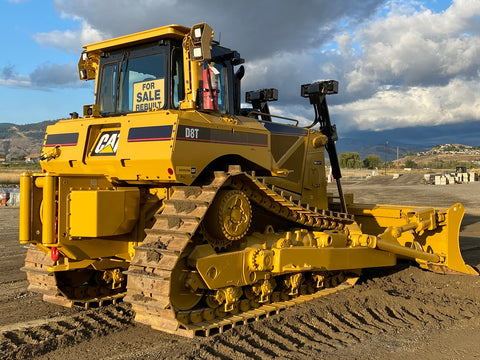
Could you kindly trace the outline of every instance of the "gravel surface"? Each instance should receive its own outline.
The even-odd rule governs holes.
[[[0,250],[0,359],[25,359],[29,358],[58,360],[79,359],[214,359],[222,358],[251,359],[281,358],[288,359],[407,359],[411,358],[432,359],[467,359],[480,358],[480,277],[459,275],[440,275],[425,271],[409,263],[400,264],[394,268],[365,271],[360,280],[353,288],[284,311],[277,315],[227,331],[223,334],[207,338],[187,339],[163,333],[133,322],[133,314],[128,304],[109,305],[100,309],[65,308],[43,302],[40,296],[27,290],[27,281],[24,273],[20,271],[26,251],[18,242],[18,208],[0,208]],[[480,183],[441,186],[425,185],[406,175],[400,182],[390,179],[380,178],[344,185],[344,192],[354,194],[356,202],[402,204],[445,207],[462,201],[467,211],[461,230],[461,248],[466,262],[478,269],[480,264]]]

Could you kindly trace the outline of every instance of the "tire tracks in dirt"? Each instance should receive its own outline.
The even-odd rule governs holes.
[[[445,276],[430,273],[412,266],[395,271],[389,269],[379,275],[372,271],[354,288],[285,312],[271,318],[227,332],[213,341],[201,343],[197,354],[209,359],[232,355],[232,349],[242,351],[234,352],[235,356],[255,358],[273,357],[297,359],[333,355],[339,350],[348,348],[382,335],[393,336],[431,329],[448,328],[456,322],[476,319],[480,314],[480,310],[477,305],[480,301],[479,278],[463,276]],[[473,287],[465,286],[459,282],[471,282]],[[451,282],[456,286],[446,285]]]
[[[123,303],[118,305],[111,305],[101,308],[85,310],[81,310],[75,315],[65,316],[49,319],[43,319],[7,325],[0,327],[0,359],[20,359],[31,358],[48,353],[59,348],[87,341],[94,337],[103,336],[113,331],[124,328],[132,323],[133,319],[133,313],[128,305]]]
[[[66,309],[45,304],[26,290],[26,282],[18,277],[19,271],[10,270],[12,263],[0,263],[0,269],[10,273],[0,287],[2,310],[9,312],[0,329],[0,359],[48,358],[65,360],[83,358],[89,349],[92,358],[109,359],[204,359],[232,358],[247,359],[275,358],[286,359],[347,359],[394,358],[396,352],[402,353],[404,357],[416,357],[414,351],[421,350],[424,359],[473,357],[470,349],[478,343],[474,333],[480,329],[480,277],[436,274],[403,264],[394,268],[365,270],[359,282],[353,288],[283,311],[277,315],[230,330],[210,338],[186,339],[152,330],[141,325],[133,325],[133,313],[128,305],[121,303],[97,309]],[[480,258],[476,238],[463,237],[462,253],[471,265],[480,264]],[[17,255],[22,250],[12,245],[18,240],[11,235],[4,239],[4,251]],[[18,269],[22,266],[20,257],[14,256],[13,262]],[[474,226],[470,234],[477,234]],[[463,337],[468,339],[468,345],[463,342]]]
[[[430,273],[413,266],[403,267],[381,271],[367,271],[355,287],[321,299],[292,308],[274,316],[230,330],[209,338],[184,339],[173,335],[162,335],[175,340],[179,350],[168,354],[167,344],[156,343],[143,353],[145,359],[152,359],[162,353],[162,358],[207,359],[227,358],[250,359],[279,358],[289,359],[326,358],[381,336],[392,338],[426,330],[447,328],[460,321],[476,321],[480,313],[477,304],[480,303],[480,280],[474,277],[462,276],[446,276]],[[3,326],[0,330],[0,359],[18,359],[38,356],[103,337],[108,338],[113,332],[124,330],[132,325],[133,313],[128,304],[121,303],[96,309],[81,310],[72,315],[43,320],[37,322]],[[134,359],[133,355],[123,354],[117,358]]]

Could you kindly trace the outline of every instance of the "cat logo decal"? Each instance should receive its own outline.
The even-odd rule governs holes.
[[[90,156],[112,156],[116,154],[118,147],[120,132],[120,130],[114,130],[112,131],[106,131],[102,132],[94,146]]]

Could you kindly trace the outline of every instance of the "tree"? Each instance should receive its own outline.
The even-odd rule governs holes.
[[[408,168],[416,168],[417,165],[413,160],[409,159],[405,161],[405,167]]]
[[[348,153],[343,153],[339,155],[339,163],[341,168],[346,168],[351,169],[360,168],[362,167],[362,163],[360,159],[360,154],[356,152],[346,152]]]
[[[379,156],[378,155],[370,154],[363,160],[363,163],[366,168],[371,169],[381,168],[382,164],[382,162]]]

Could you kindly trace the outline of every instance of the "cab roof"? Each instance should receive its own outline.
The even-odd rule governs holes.
[[[182,40],[188,32],[189,34],[190,28],[179,25],[174,24],[165,26],[122,36],[107,40],[86,45],[83,46],[86,52],[93,52],[111,50],[123,47],[145,43],[167,38]]]

